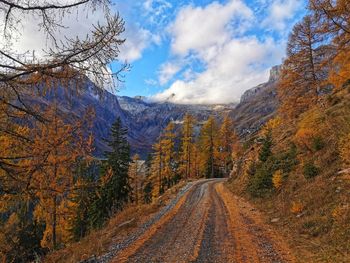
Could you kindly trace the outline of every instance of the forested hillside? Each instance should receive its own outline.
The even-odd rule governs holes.
[[[308,15],[295,25],[289,37],[287,55],[282,67],[281,77],[277,85],[279,105],[277,114],[261,130],[244,142],[244,154],[236,158],[234,169],[229,183],[234,192],[238,192],[254,201],[260,208],[268,213],[271,220],[280,230],[290,237],[291,242],[298,251],[300,262],[349,262],[350,240],[349,224],[350,220],[349,193],[350,186],[349,177],[349,142],[350,122],[349,118],[350,102],[349,70],[350,6],[348,1],[327,1],[315,0],[310,2],[310,10]]]

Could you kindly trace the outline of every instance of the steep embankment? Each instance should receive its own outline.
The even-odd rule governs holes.
[[[322,103],[315,105],[293,120],[283,120],[271,130],[271,152],[264,151],[268,158],[261,158],[262,147],[264,140],[264,136],[261,132],[247,144],[239,166],[237,166],[228,185],[235,194],[243,196],[255,204],[261,210],[269,216],[268,220],[281,232],[287,236],[289,242],[297,253],[299,262],[350,262],[350,183],[349,168],[350,100],[349,89],[344,89],[321,97]]]

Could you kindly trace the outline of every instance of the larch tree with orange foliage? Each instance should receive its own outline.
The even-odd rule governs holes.
[[[310,8],[322,19],[324,31],[332,38],[332,44],[335,48],[335,51],[332,57],[333,59],[330,72],[329,80],[337,89],[350,84],[350,44],[350,3],[346,0],[339,0],[335,1],[327,0],[310,0]]]
[[[67,229],[68,223],[72,216],[70,213],[69,204],[67,198],[70,192],[74,190],[75,181],[74,173],[77,163],[80,159],[86,159],[90,158],[92,147],[92,137],[84,135],[84,127],[86,123],[83,121],[77,121],[70,123],[61,117],[56,104],[46,110],[44,116],[49,120],[47,123],[37,122],[33,136],[33,146],[32,151],[34,158],[28,160],[28,164],[36,169],[30,176],[28,188],[34,192],[39,202],[35,209],[34,215],[38,221],[44,221],[46,227],[41,246],[55,249],[59,243],[63,243],[69,239],[69,229]]]
[[[191,170],[193,173],[194,178],[200,178],[201,176],[201,166],[200,168],[201,163],[201,159],[200,148],[198,139],[194,145],[193,150],[193,154]]]
[[[176,135],[175,132],[175,124],[171,121],[164,130],[161,141],[163,151],[164,155],[163,162],[163,173],[165,181],[164,182],[167,188],[171,187],[175,178],[177,165],[176,161],[175,142]]]
[[[206,178],[213,178],[218,176],[217,154],[218,136],[218,127],[215,118],[211,115],[201,128],[199,139],[199,145],[201,160],[200,168],[202,174],[204,174]]]
[[[295,25],[292,32],[289,37],[287,48],[287,58],[284,62],[280,81],[278,87],[278,93],[280,98],[281,104],[280,108],[281,112],[290,117],[294,118],[306,110],[312,105],[317,103],[321,88],[326,77],[323,68],[324,63],[323,58],[323,54],[328,50],[323,45],[325,42],[324,32],[320,29],[319,19],[315,16],[309,15],[303,18],[303,20]]]
[[[171,121],[162,132],[157,141],[153,146],[153,155],[151,169],[151,178],[150,178],[154,185],[153,190],[155,196],[160,195],[168,188],[172,186],[176,182],[177,168],[177,164],[175,146],[175,140],[176,136],[175,131],[175,124]]]
[[[234,124],[232,119],[227,115],[226,115],[223,121],[219,130],[218,142],[217,153],[220,164],[222,170],[224,175],[227,176],[229,172],[232,165],[232,157],[233,145],[236,141],[237,140],[237,136],[234,129]]]
[[[157,187],[152,187],[155,192],[157,189],[157,193],[154,193],[154,195],[158,195],[162,194],[164,190],[163,185],[163,176],[164,156],[164,150],[163,146],[161,142],[161,138],[159,137],[157,142],[153,145],[153,155],[151,169],[151,181],[153,181],[153,185]]]
[[[192,169],[192,165],[194,157],[194,118],[190,114],[186,114],[183,121],[182,133],[181,142],[181,147],[179,159],[180,159],[180,170],[183,174],[185,179],[189,179],[188,178],[193,176],[194,175],[194,171]]]
[[[134,201],[137,206],[139,204],[140,196],[140,191],[142,183],[141,173],[140,171],[141,167],[140,162],[140,156],[137,154],[136,154],[132,157],[132,161],[129,167],[129,172],[128,170],[130,180],[131,192],[131,196],[133,203]]]
[[[113,14],[112,2],[107,0],[42,1],[35,0],[31,1],[0,1],[0,9],[5,15],[1,16],[0,67],[0,206],[5,215],[2,219],[5,226],[8,219],[11,226],[19,220],[18,231],[22,235],[8,253],[5,253],[5,259],[11,262],[35,260],[36,255],[42,252],[37,240],[41,230],[33,220],[33,207],[41,197],[42,212],[39,217],[45,221],[53,211],[53,199],[49,202],[45,196],[51,191],[56,193],[58,202],[63,198],[59,192],[62,185],[72,183],[67,177],[60,182],[58,178],[71,169],[70,163],[76,156],[83,143],[79,143],[80,138],[71,138],[78,134],[79,124],[63,120],[66,131],[59,128],[56,135],[49,126],[54,123],[48,115],[45,104],[40,104],[47,93],[59,86],[66,89],[68,94],[73,94],[89,81],[87,75],[100,89],[113,79],[119,79],[121,71],[128,69],[127,65],[122,65],[120,69],[112,73],[108,68],[109,63],[117,60],[124,39],[120,36],[124,30],[124,22],[118,14]],[[29,19],[38,30],[39,38],[46,39],[46,44],[43,48],[34,46],[32,50],[19,51],[15,49],[16,43],[22,43],[22,31]],[[72,16],[78,20],[89,14],[99,11],[99,23],[91,26],[89,32],[81,37],[71,34],[66,23]],[[44,137],[41,141],[39,138],[50,131],[51,136],[65,136],[61,145],[56,145],[57,155],[54,150],[42,149],[51,145]],[[65,146],[73,148],[71,152],[67,150],[67,157],[58,154]],[[61,167],[64,162],[68,164],[65,172]],[[16,214],[10,219],[8,210]],[[0,244],[0,261],[2,261],[2,248]],[[52,174],[59,173],[56,180]],[[52,236],[47,227],[47,236]],[[12,233],[15,241],[17,233]],[[33,101],[40,102],[34,106]],[[74,134],[68,134],[72,129]],[[75,147],[68,145],[74,143]]]

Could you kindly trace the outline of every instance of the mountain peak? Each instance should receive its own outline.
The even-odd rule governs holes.
[[[270,71],[269,81],[267,82],[274,82],[278,80],[280,76],[282,66],[280,65],[275,65],[277,66],[273,66],[270,70]]]
[[[147,98],[145,96],[137,95],[138,96],[134,96],[133,98],[140,101],[143,101]]]

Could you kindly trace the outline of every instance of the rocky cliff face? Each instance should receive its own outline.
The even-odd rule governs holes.
[[[261,84],[255,87],[248,90],[241,96],[240,103],[246,103],[250,101],[250,100],[254,100],[255,98],[259,96],[266,91],[267,87],[270,86],[276,82],[279,78],[281,70],[281,66],[275,66],[270,70],[270,74],[268,82]]]
[[[95,110],[95,116],[92,127],[95,141],[95,155],[101,157],[104,151],[108,149],[106,142],[102,139],[108,138],[109,134],[109,129],[118,116],[124,124],[128,122],[128,116],[121,108],[116,96],[106,91],[104,91],[96,87],[87,77],[85,83],[78,91],[69,92],[65,87],[58,87],[55,91],[51,90],[46,93],[43,97],[32,99],[29,103],[34,104],[47,105],[56,98],[58,103],[59,111],[68,113],[77,117],[82,117],[89,106]]]
[[[281,70],[281,66],[274,66],[270,71],[270,76],[268,82],[259,85],[245,92],[242,96],[240,102],[235,109],[231,112],[231,116],[235,121],[238,133],[242,136],[246,136],[255,132],[268,120],[273,116],[277,108],[278,104],[278,100],[277,96],[276,87],[280,74]]]
[[[225,114],[230,114],[236,123],[237,130],[241,136],[246,136],[255,132],[269,119],[274,115],[278,105],[278,101],[276,91],[276,87],[280,74],[281,66],[275,66],[270,71],[270,76],[268,81],[249,90],[244,93],[239,104],[221,105],[180,105],[167,102],[163,103],[156,103],[147,101],[140,97],[131,98],[129,97],[118,97],[120,107],[113,107],[118,112],[115,115],[121,116],[123,123],[129,128],[129,140],[134,151],[144,156],[151,151],[151,146],[157,139],[163,129],[172,121],[177,124],[177,129],[181,128],[181,123],[185,114],[190,113],[196,118],[199,123],[204,122],[210,115],[214,115],[220,121]]]

